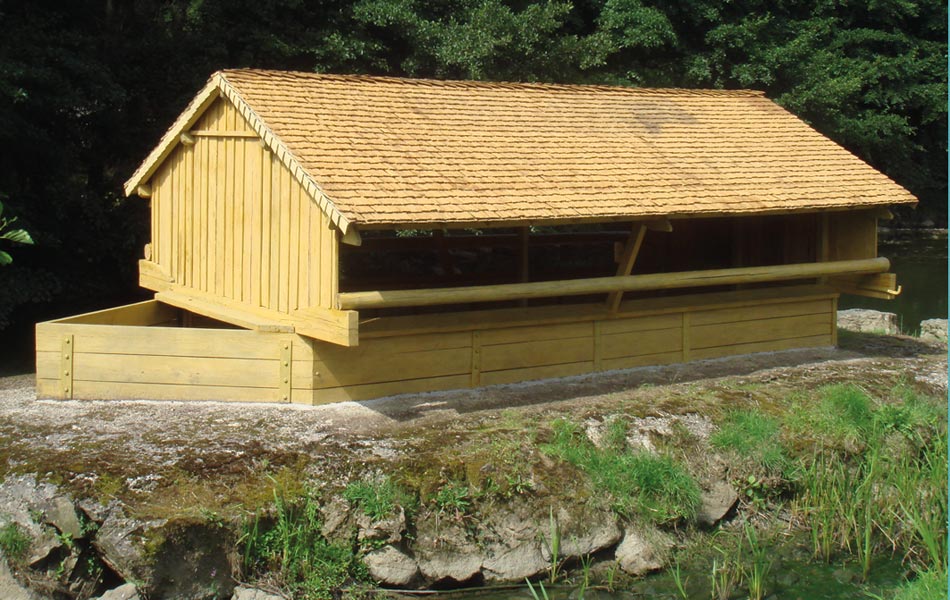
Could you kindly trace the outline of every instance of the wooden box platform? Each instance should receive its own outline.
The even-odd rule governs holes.
[[[357,347],[343,347],[294,334],[245,330],[214,322],[154,300],[37,324],[37,389],[38,397],[88,399],[151,399],[286,402],[315,404],[507,383],[792,348],[832,346],[836,343],[836,291],[812,285],[689,295],[624,302],[618,313],[608,313],[602,303],[518,308],[377,319],[360,322],[360,341]]]

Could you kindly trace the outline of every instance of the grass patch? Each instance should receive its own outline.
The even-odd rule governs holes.
[[[713,446],[719,449],[732,451],[741,458],[774,472],[781,472],[788,464],[788,457],[781,439],[781,428],[778,420],[754,409],[729,411],[718,431],[711,436],[710,441]]]
[[[343,588],[370,580],[367,570],[351,546],[329,542],[322,536],[319,506],[315,498],[309,493],[295,498],[287,498],[275,489],[273,516],[258,512],[254,519],[245,524],[243,541],[243,564],[245,575],[253,577],[266,575],[273,578],[296,597],[318,600],[339,597]]]
[[[588,475],[596,492],[604,492],[610,495],[613,509],[624,517],[637,513],[657,523],[662,523],[694,517],[699,506],[701,493],[698,485],[683,465],[668,455],[656,455],[646,452],[610,449],[601,451],[589,441],[577,424],[564,420],[557,420],[552,424],[553,436],[551,442],[542,446],[542,451],[558,458],[580,469]]]
[[[381,477],[374,479],[365,479],[349,483],[342,493],[343,498],[352,505],[357,507],[374,520],[380,520],[392,514],[400,506],[408,513],[413,512],[416,506],[416,498],[388,477]]]
[[[0,528],[0,549],[6,558],[13,563],[20,563],[25,559],[31,543],[31,540],[27,533],[16,523],[10,522]]]
[[[897,589],[891,600],[929,600],[944,599],[948,597],[948,582],[946,569],[941,570],[930,570],[921,574],[916,578],[906,583]]]

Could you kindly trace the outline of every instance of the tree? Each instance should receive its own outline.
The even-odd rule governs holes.
[[[0,239],[14,243],[25,244],[33,244],[33,241],[29,233],[23,229],[13,229],[12,226],[17,221],[16,217],[9,218],[3,217],[4,205],[0,201]],[[10,265],[13,261],[12,257],[6,252],[0,249],[0,266]]]

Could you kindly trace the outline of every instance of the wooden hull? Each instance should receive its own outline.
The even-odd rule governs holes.
[[[500,384],[793,348],[833,346],[836,342],[836,292],[820,286],[799,286],[625,301],[616,313],[608,313],[602,304],[550,306],[379,319],[361,324],[361,341],[358,347],[344,347],[294,334],[238,329],[205,319],[155,300],[36,325],[38,397],[88,399],[143,399],[284,402],[315,404]]]

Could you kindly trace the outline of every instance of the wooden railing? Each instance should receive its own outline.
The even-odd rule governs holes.
[[[337,299],[339,309],[350,310],[506,301],[537,298],[605,293],[672,289],[796,280],[838,275],[853,275],[883,273],[890,269],[890,261],[885,258],[867,259],[695,271],[522,283],[431,289],[351,292],[338,294]]]

